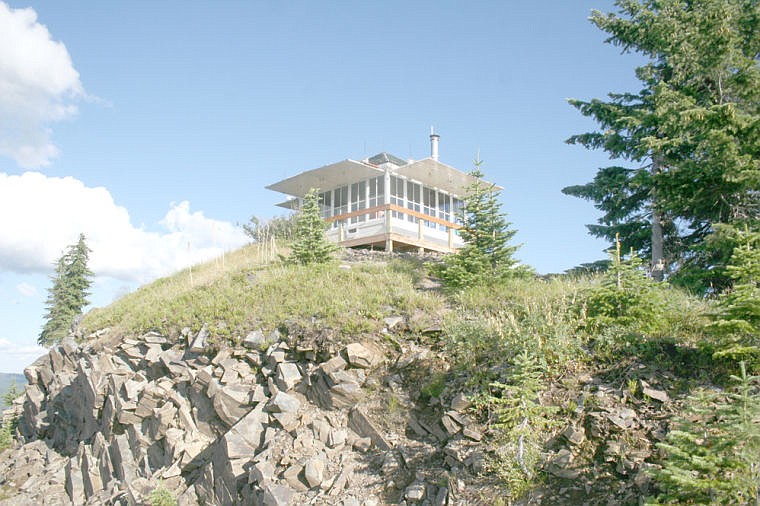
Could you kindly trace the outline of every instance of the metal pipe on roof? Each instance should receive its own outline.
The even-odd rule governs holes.
[[[431,158],[437,162],[439,158],[439,140],[440,136],[434,133],[433,127],[431,125],[430,143],[431,141]]]

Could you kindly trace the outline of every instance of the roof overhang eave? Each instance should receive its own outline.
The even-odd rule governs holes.
[[[455,168],[432,159],[433,158],[426,158],[398,168],[395,172],[409,179],[420,182],[427,186],[437,188],[461,197],[465,194],[468,187],[476,181],[476,178]],[[499,191],[504,189],[497,185],[493,185],[494,190]],[[484,181],[487,184],[491,185],[492,183]]]
[[[265,188],[296,197],[303,197],[311,188],[318,188],[324,190],[329,190],[344,185],[383,175],[383,170],[365,163],[348,159],[339,162],[301,173],[268,186]]]
[[[289,210],[296,210],[298,207],[298,199],[296,198],[292,198],[285,201],[275,204],[278,208],[279,207]]]

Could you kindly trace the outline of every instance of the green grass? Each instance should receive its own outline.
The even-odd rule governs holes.
[[[443,299],[435,294],[418,292],[413,287],[414,277],[411,270],[378,264],[355,264],[349,269],[339,267],[336,263],[310,266],[286,265],[276,261],[267,263],[257,261],[258,256],[257,246],[249,246],[227,256],[223,266],[220,261],[210,262],[156,281],[124,297],[105,308],[95,309],[86,315],[82,324],[90,332],[108,327],[120,334],[137,334],[152,330],[175,336],[184,326],[196,331],[205,323],[214,337],[234,341],[254,329],[272,330],[291,320],[332,328],[342,335],[379,331],[383,325],[382,318],[389,315],[410,313],[417,309],[435,313],[443,308]]]
[[[456,364],[467,371],[472,381],[480,384],[495,380],[506,374],[511,358],[526,350],[538,357],[549,375],[557,375],[583,357],[582,347],[588,338],[579,331],[578,313],[574,308],[579,304],[582,291],[588,282],[584,280],[515,278],[499,284],[490,284],[471,287],[455,295],[453,301],[457,308],[446,317],[446,350]]]

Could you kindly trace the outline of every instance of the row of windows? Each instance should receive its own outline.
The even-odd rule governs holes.
[[[452,197],[448,194],[396,176],[390,176],[390,203],[405,208],[447,221],[454,221],[462,204],[459,199]],[[382,176],[340,187],[319,194],[321,214],[325,218],[382,205],[384,200],[384,179]],[[357,223],[380,218],[376,212],[350,218],[350,223]],[[418,217],[397,211],[392,211],[392,217],[399,219],[406,219],[411,222],[418,223]],[[431,221],[424,221],[425,226],[445,230],[445,226],[437,224]]]

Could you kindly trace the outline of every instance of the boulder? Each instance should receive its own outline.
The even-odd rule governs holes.
[[[662,403],[665,403],[669,401],[669,397],[666,391],[654,389],[649,387],[644,387],[641,392],[646,396],[650,398],[658,401]]]
[[[620,429],[626,430],[631,428],[635,425],[636,413],[632,409],[626,408],[618,408],[607,414],[607,417],[610,422]]]
[[[315,457],[306,461],[304,468],[304,476],[309,486],[313,488],[321,486],[324,480],[325,462],[323,458]]]
[[[343,370],[347,366],[347,362],[339,355],[337,355],[319,365],[320,369],[326,374],[330,374],[337,371]]]
[[[123,482],[128,482],[134,480],[137,476],[138,468],[133,455],[129,446],[127,434],[116,435],[110,446],[109,451],[113,465],[116,478]]]
[[[265,506],[290,506],[295,492],[286,485],[269,483],[263,488],[262,503]]]
[[[468,408],[471,404],[471,403],[463,393],[458,393],[452,400],[450,404],[451,409],[458,412],[461,412]]]
[[[272,480],[275,474],[275,467],[267,461],[257,463],[251,467],[249,475],[249,483],[259,484],[263,484]]]
[[[301,481],[300,476],[303,470],[303,465],[296,463],[291,465],[283,472],[282,477],[287,483],[289,487],[296,491],[304,492],[308,490],[308,487]]]
[[[348,427],[361,437],[369,437],[375,446],[382,451],[390,451],[391,447],[380,433],[373,423],[369,419],[360,409],[354,408],[349,412]]]
[[[447,414],[444,414],[441,419],[441,424],[447,432],[449,436],[451,436],[459,432],[461,429],[460,425],[456,423],[452,417]]]
[[[86,499],[83,476],[76,457],[72,457],[67,461],[65,469],[66,483],[65,487],[67,494],[73,504],[83,504]]]
[[[262,331],[256,330],[257,331],[250,332],[244,339],[242,343],[245,348],[258,349],[265,345],[267,341]]]
[[[425,487],[424,483],[419,482],[415,482],[406,488],[404,495],[407,500],[418,502],[422,500],[425,496]]]
[[[397,326],[398,326],[404,322],[404,318],[400,316],[391,316],[389,317],[384,317],[383,321],[385,325],[388,330],[393,330]]]
[[[219,389],[215,394],[213,398],[213,406],[215,411],[219,418],[229,426],[233,425],[250,410],[250,392],[249,388],[243,385],[235,384],[225,386]]]
[[[577,479],[580,474],[579,471],[570,467],[573,461],[573,454],[567,449],[562,448],[550,460],[547,466],[547,471],[551,474],[559,478],[568,479],[572,480]]]
[[[142,338],[146,343],[153,344],[160,344],[162,345],[168,342],[167,338],[156,332],[151,331],[143,335]]]
[[[277,365],[277,369],[276,384],[281,390],[286,392],[294,388],[302,379],[301,373],[297,365],[291,362],[284,362]]]
[[[267,405],[267,409],[271,412],[276,413],[293,413],[298,411],[301,405],[301,401],[295,396],[282,392],[277,392],[277,394],[271,398]]]
[[[568,425],[568,427],[562,432],[562,436],[571,444],[576,446],[581,444],[585,439],[585,430],[582,426],[578,427],[572,425]]]
[[[481,441],[483,437],[483,433],[470,427],[465,427],[462,432],[462,434],[464,437],[477,442]]]
[[[367,369],[372,367],[381,361],[381,357],[379,355],[360,343],[351,343],[346,347],[345,352],[349,364],[353,367]]]

